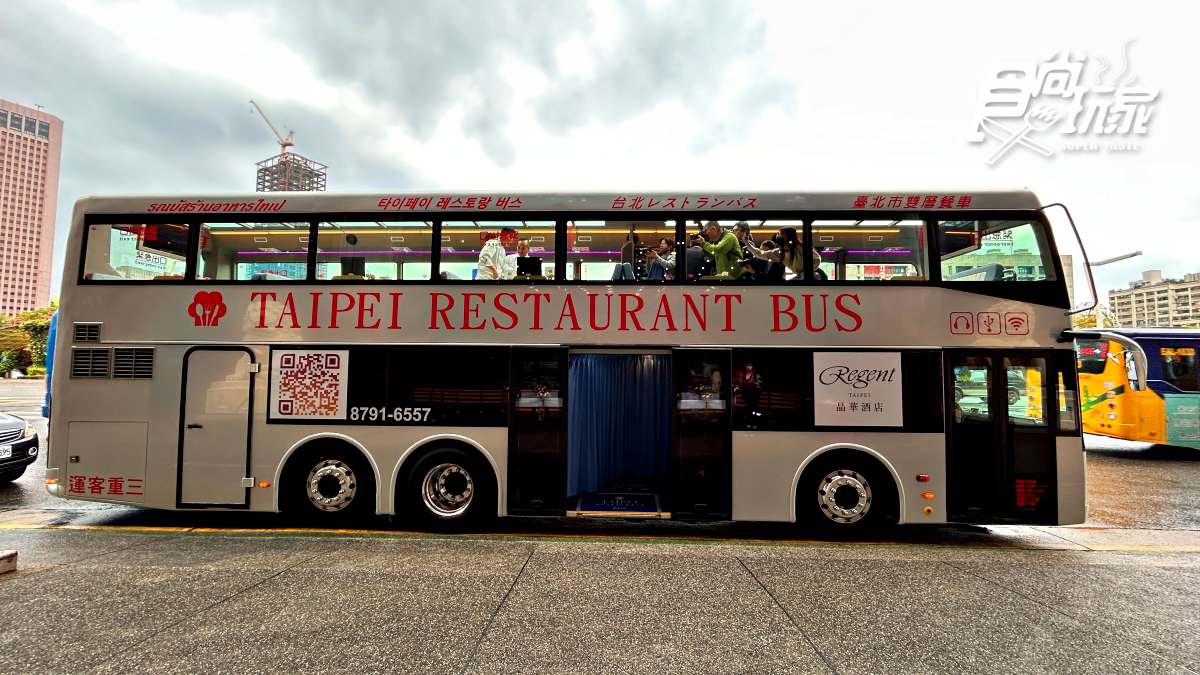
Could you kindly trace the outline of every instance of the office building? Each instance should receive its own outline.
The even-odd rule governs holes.
[[[1200,272],[1186,274],[1183,279],[1164,279],[1161,270],[1150,270],[1143,273],[1141,280],[1130,282],[1129,288],[1109,290],[1109,309],[1118,327],[1167,327],[1200,328]]]
[[[4,244],[0,249],[0,315],[13,315],[20,312],[49,305],[63,122],[58,118],[39,110],[0,99],[0,239]]]

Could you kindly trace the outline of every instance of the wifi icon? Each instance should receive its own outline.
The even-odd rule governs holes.
[[[1005,333],[1009,335],[1029,335],[1029,320],[1027,312],[1006,312],[1004,315],[1004,325]]]

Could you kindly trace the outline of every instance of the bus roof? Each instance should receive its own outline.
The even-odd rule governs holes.
[[[819,211],[859,210],[902,211],[925,210],[1033,210],[1042,205],[1030,190],[908,190],[890,191],[868,190],[860,191],[764,192],[637,192],[420,192],[352,193],[290,192],[190,195],[92,196],[78,200],[75,210],[88,214],[120,214],[143,213],[166,214],[238,214],[305,212],[364,213],[448,213],[467,214],[521,212],[607,211],[634,214],[661,212],[739,212],[796,210]]]

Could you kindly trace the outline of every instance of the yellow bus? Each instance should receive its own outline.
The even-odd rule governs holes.
[[[1102,330],[1080,334],[1076,342],[1083,427],[1085,432],[1128,440],[1200,448],[1200,376],[1198,372],[1197,351],[1200,347],[1200,331],[1163,328],[1139,328]]]

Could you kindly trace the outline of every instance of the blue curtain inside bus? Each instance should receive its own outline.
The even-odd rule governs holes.
[[[569,366],[568,429],[568,495],[575,496],[594,492],[615,479],[651,479],[665,477],[668,466],[671,435],[672,391],[671,357],[666,355],[571,354]]]

